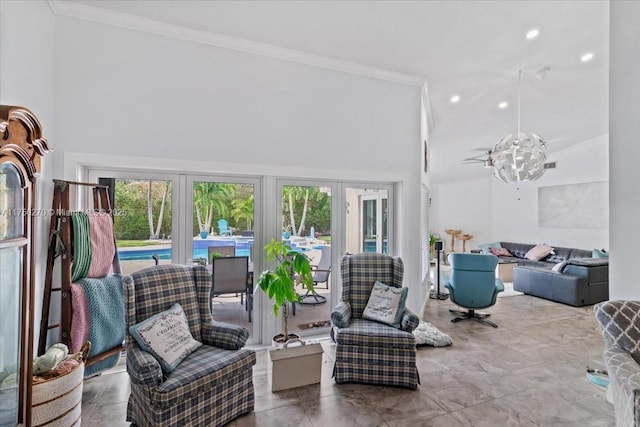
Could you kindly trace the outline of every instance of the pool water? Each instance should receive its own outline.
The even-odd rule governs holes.
[[[253,246],[253,238],[239,237],[234,238],[225,240],[197,239],[193,240],[193,254],[192,259],[196,260],[202,258],[206,259],[208,256],[208,247],[235,245],[235,256],[247,256],[251,257],[251,249]],[[148,249],[126,248],[118,251],[119,259],[124,261],[133,260],[150,260],[155,253],[160,260],[171,260],[172,256],[171,248],[156,248]],[[293,250],[304,252],[308,251],[309,249],[291,244]]]
[[[157,249],[131,250],[118,250],[119,259],[124,261],[131,260],[147,260],[152,259],[153,254],[157,254],[159,259],[164,260],[171,260],[171,248],[161,248]],[[208,248],[199,248],[193,250],[193,259],[203,258],[207,258],[208,254]],[[236,256],[250,256],[250,249],[240,249],[236,248]]]

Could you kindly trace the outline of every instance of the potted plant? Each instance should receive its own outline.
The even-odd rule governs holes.
[[[284,332],[273,337],[273,342],[283,344],[268,351],[268,377],[272,392],[321,382],[322,348],[318,343],[307,344],[294,334],[289,334],[288,325],[289,305],[295,303],[301,303],[301,298],[294,287],[302,283],[305,289],[315,294],[309,258],[301,252],[294,251],[284,242],[273,239],[265,246],[266,256],[266,261],[272,263],[273,268],[262,272],[257,282],[257,289],[261,289],[273,302],[273,312],[276,317],[282,309],[283,324]],[[295,341],[301,342],[296,346],[288,346]]]
[[[441,235],[440,237],[439,233],[431,231],[429,237],[430,259],[435,259],[435,244],[436,242],[441,240]]]
[[[297,336],[291,337],[288,331],[288,318],[291,303],[301,303],[301,298],[294,287],[302,283],[306,289],[315,294],[309,258],[301,252],[294,251],[282,241],[272,240],[264,246],[266,254],[266,262],[275,265],[272,269],[263,271],[257,281],[257,285],[273,302],[273,312],[276,317],[282,309],[284,332],[273,337],[276,343],[284,343],[292,338],[300,338]]]

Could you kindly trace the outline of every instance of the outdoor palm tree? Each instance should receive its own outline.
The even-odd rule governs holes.
[[[293,234],[298,236],[304,232],[306,219],[310,200],[315,201],[325,196],[315,187],[289,186],[285,186],[283,189],[283,206],[286,206],[288,221],[287,228],[290,228]],[[303,199],[302,212],[298,226],[296,228],[296,202]]]
[[[246,221],[246,230],[252,230],[252,224],[254,213],[254,197],[255,196],[251,195],[245,199],[236,199],[232,201],[233,208],[231,214],[237,222]]]
[[[227,204],[227,200],[235,195],[235,184],[204,182],[198,182],[194,184],[194,203],[200,232],[210,232],[214,210],[221,216],[226,216],[229,211]]]

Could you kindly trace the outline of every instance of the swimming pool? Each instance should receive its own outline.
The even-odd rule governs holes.
[[[132,249],[120,250],[118,251],[119,259],[123,261],[136,260],[147,260],[152,259],[153,254],[157,254],[159,259],[164,260],[171,260],[171,255],[172,253],[171,248],[159,248],[157,249]],[[195,249],[194,247],[193,254],[193,259],[204,258],[206,259],[208,255],[208,248],[201,248]],[[236,256],[250,256],[250,249],[238,249],[236,246]]]
[[[235,256],[247,256],[251,257],[251,250],[253,246],[253,238],[234,236],[234,238],[226,239],[193,239],[193,259],[208,258],[208,247],[235,245]],[[135,260],[150,260],[155,253],[160,260],[171,260],[172,256],[172,248],[162,247],[157,248],[146,248],[142,249],[134,248],[127,248],[118,250],[119,259],[124,261]],[[290,244],[293,250],[303,252],[310,250],[304,247],[298,247],[294,244]]]

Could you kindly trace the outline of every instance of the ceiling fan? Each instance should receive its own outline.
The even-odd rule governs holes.
[[[467,164],[482,163],[485,168],[490,168],[494,166],[492,155],[492,149],[482,149],[483,154],[463,159],[461,163],[463,164]]]

